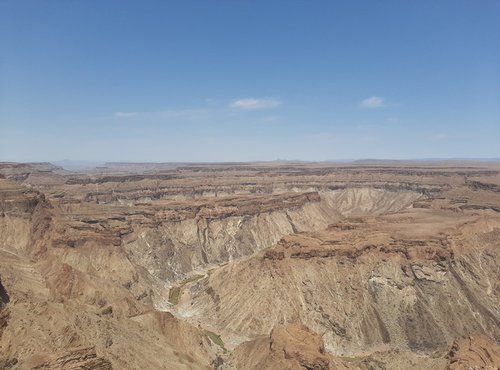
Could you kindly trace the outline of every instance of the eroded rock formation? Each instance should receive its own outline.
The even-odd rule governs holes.
[[[246,342],[242,344],[234,350],[225,367],[239,369],[286,369],[297,370],[306,369],[319,370],[342,369],[354,369],[349,364],[335,358],[326,352],[324,346],[321,336],[311,331],[307,326],[297,323],[283,325],[278,325],[271,332],[269,336],[265,336]]]
[[[201,368],[352,368],[369,369],[498,367],[499,305],[500,169],[497,165],[342,165],[320,164],[148,165],[111,165],[84,173],[73,173],[48,164],[2,164],[0,173],[0,368],[192,369]]]

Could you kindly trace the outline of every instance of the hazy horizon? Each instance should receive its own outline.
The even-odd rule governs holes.
[[[303,2],[184,2],[140,1],[120,2],[4,1],[0,3],[0,161],[32,162],[69,160],[96,162],[239,162],[278,160],[331,161],[379,158],[387,160],[489,158],[500,157],[500,1],[439,1],[404,2],[387,0],[375,2],[331,1]]]
[[[437,163],[462,161],[467,162],[491,163],[500,162],[500,158],[475,158],[471,157],[467,158],[462,158],[445,157],[441,158],[344,158],[320,160],[309,160],[295,159],[279,158],[268,160],[229,161],[151,161],[129,160],[116,160],[112,161],[104,160],[72,160],[68,159],[60,160],[41,160],[17,161],[1,160],[0,163],[49,163],[57,166],[66,167],[89,167],[105,165],[122,164],[150,164],[154,165],[169,164],[228,164],[239,163],[243,164],[262,163],[278,163],[282,162],[289,163],[342,163],[369,162],[400,162],[404,163],[411,162],[433,162]]]

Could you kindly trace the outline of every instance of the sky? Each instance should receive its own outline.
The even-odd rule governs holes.
[[[223,1],[81,0],[0,0],[0,161],[53,161],[57,160],[187,162],[276,160],[403,159],[440,158],[500,158],[500,0],[423,0],[419,1],[381,0],[310,1],[284,0]]]

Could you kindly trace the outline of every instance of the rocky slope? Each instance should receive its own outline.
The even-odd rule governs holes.
[[[448,370],[458,370],[476,368],[490,370],[498,369],[500,362],[500,346],[487,337],[480,335],[468,335],[468,336],[460,338],[455,341],[446,357],[449,361],[448,366]]]
[[[326,352],[324,346],[321,336],[311,331],[307,326],[300,324],[290,324],[286,325],[278,325],[272,330],[269,336],[264,336],[244,343],[234,350],[230,358],[223,368],[248,369],[288,369],[292,370],[311,369],[319,370],[336,369],[355,369],[355,367],[334,357]]]
[[[169,313],[156,311],[146,304],[139,303],[132,288],[122,283],[128,279],[140,281],[141,270],[132,265],[117,246],[96,244],[78,247],[62,246],[54,247],[51,238],[60,234],[55,230],[57,221],[54,209],[40,193],[3,182],[0,194],[2,201],[2,215],[0,222],[2,241],[0,252],[1,301],[0,310],[0,368],[31,369],[55,369],[84,368],[88,369],[139,368],[177,369],[210,368],[220,349],[214,345],[202,330],[175,318]],[[142,282],[149,289],[153,289],[153,284]]]
[[[498,245],[500,238],[500,167],[493,165],[422,164],[418,165],[244,164],[208,165],[112,165],[82,173],[69,172],[49,164],[2,164],[0,171],[0,368],[43,369],[86,368],[106,369],[249,368],[358,368],[362,369],[437,368],[468,366],[498,366],[496,354],[499,338],[499,264]]]
[[[187,273],[230,261],[253,253],[274,244],[282,237],[293,233],[325,228],[331,223],[353,213],[362,214],[377,214],[406,207],[422,195],[416,192],[403,190],[395,191],[362,188],[320,192],[292,193],[285,193],[269,196],[253,196],[225,197],[218,201],[210,201],[182,219],[173,221],[161,214],[156,227],[141,232],[129,242],[124,244],[124,248],[133,262],[146,268],[154,276],[169,283],[185,278]]]
[[[276,323],[303,322],[318,333],[322,333],[328,350],[337,355],[357,356],[372,351],[388,348],[425,352],[444,351],[455,337],[472,332],[484,333],[498,340],[500,336],[499,287],[500,275],[498,267],[500,259],[497,248],[500,237],[500,217],[466,214],[459,217],[452,211],[431,211],[423,209],[413,209],[377,218],[360,218],[334,224],[322,232],[296,234],[284,238],[275,246],[247,259],[222,267],[185,290],[187,296],[178,310],[185,315],[207,320],[226,331],[230,342],[231,335],[251,337],[268,333]]]

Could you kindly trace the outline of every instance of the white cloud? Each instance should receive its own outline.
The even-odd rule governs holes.
[[[383,107],[385,106],[385,102],[383,97],[373,96],[366,99],[365,99],[360,103],[360,107],[365,108],[378,108]]]
[[[132,117],[137,115],[139,113],[137,112],[115,112],[114,115],[114,117],[121,118]]]
[[[275,108],[281,105],[282,103],[281,101],[276,99],[270,98],[259,98],[261,99],[250,98],[242,99],[234,100],[230,105],[231,109],[232,108],[247,110],[270,109]]]

